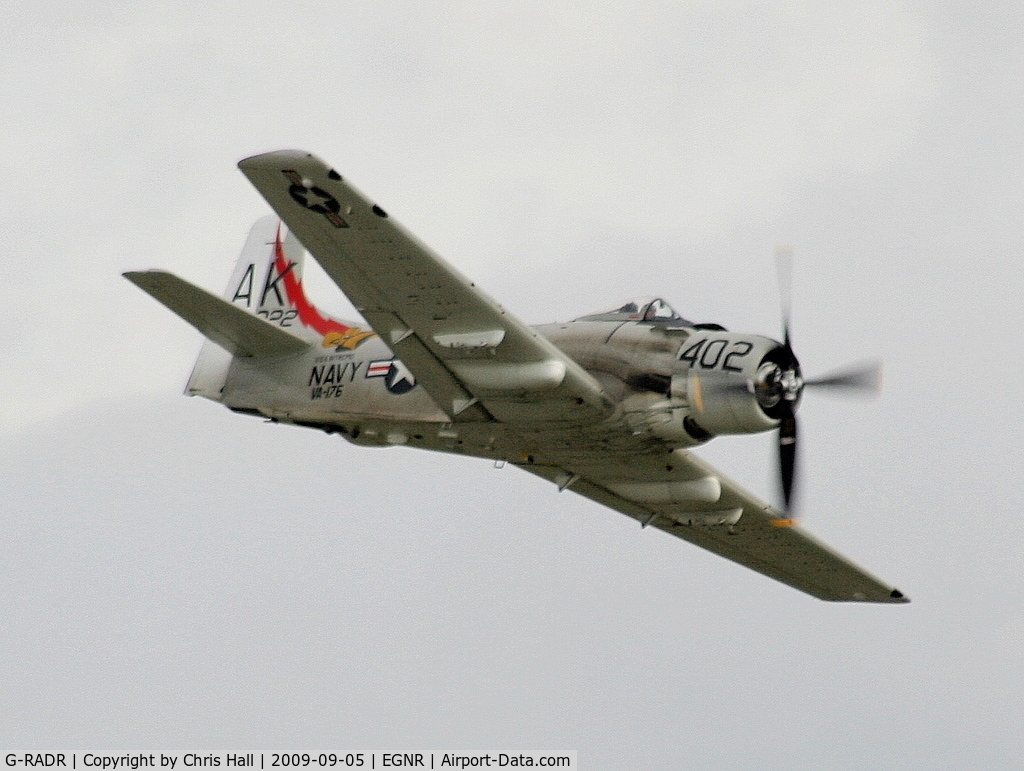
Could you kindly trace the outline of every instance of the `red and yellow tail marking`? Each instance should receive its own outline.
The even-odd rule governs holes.
[[[296,309],[300,322],[323,336],[322,347],[329,347],[354,349],[366,339],[375,336],[374,332],[355,327],[351,327],[323,315],[306,297],[301,283],[290,269],[291,265],[287,260],[284,254],[280,225],[274,244],[275,254],[275,268],[282,278],[288,300]]]

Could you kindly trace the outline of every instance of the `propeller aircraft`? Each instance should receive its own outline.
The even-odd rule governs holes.
[[[797,465],[797,410],[805,387],[866,388],[875,376],[874,367],[860,368],[805,382],[791,343],[787,293],[783,283],[783,341],[688,321],[661,298],[640,298],[564,323],[528,327],[406,230],[325,162],[304,151],[269,152],[242,160],[238,166],[276,213],[254,223],[223,298],[162,270],[126,272],[125,277],[198,329],[206,338],[184,392],[219,402],[233,411],[337,434],[357,445],[383,447],[398,445],[479,457],[513,465],[637,520],[824,600],[904,604],[909,598],[813,538],[792,516]],[[778,431],[780,475],[785,504],[781,509],[757,498],[697,457],[691,450],[719,435],[756,433]],[[301,277],[306,249],[347,296],[366,321],[341,321],[322,314],[306,297]]]

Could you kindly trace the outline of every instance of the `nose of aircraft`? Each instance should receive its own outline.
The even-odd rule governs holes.
[[[790,349],[781,344],[777,348],[768,353],[761,362],[753,382],[754,392],[760,407],[771,417],[780,419],[788,412],[795,411],[800,399],[804,385],[799,363]]]

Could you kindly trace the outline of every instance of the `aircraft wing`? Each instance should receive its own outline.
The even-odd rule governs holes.
[[[638,520],[641,524],[650,525],[823,600],[886,603],[910,602],[900,591],[873,576],[811,536],[807,531],[786,519],[786,515],[743,489],[689,452],[679,450],[667,455],[664,451],[653,448],[646,452],[631,451],[617,459],[596,454],[578,459],[566,455],[564,465],[519,465],[524,469]],[[685,503],[672,503],[683,495],[693,497]]]
[[[584,422],[609,413],[613,405],[597,381],[551,343],[517,319],[408,232],[319,158],[301,151],[277,151],[241,160],[239,167],[390,348],[408,366],[422,386],[454,420],[496,419],[505,422]]]
[[[824,600],[899,603],[906,597],[816,540],[799,526],[779,526],[786,516],[740,487],[685,450],[667,451],[661,443],[626,434],[613,440],[588,436],[586,426],[608,415],[615,406],[597,381],[547,340],[526,326],[404,229],[322,160],[302,151],[279,151],[251,157],[238,163],[241,170],[435,401],[455,421],[496,420],[525,427],[540,452],[520,466],[561,486]]]

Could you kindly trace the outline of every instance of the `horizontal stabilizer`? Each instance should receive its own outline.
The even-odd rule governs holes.
[[[233,354],[244,357],[265,356],[281,356],[301,352],[310,346],[308,342],[259,317],[168,272],[157,270],[125,272],[125,277],[192,325],[208,338]]]

